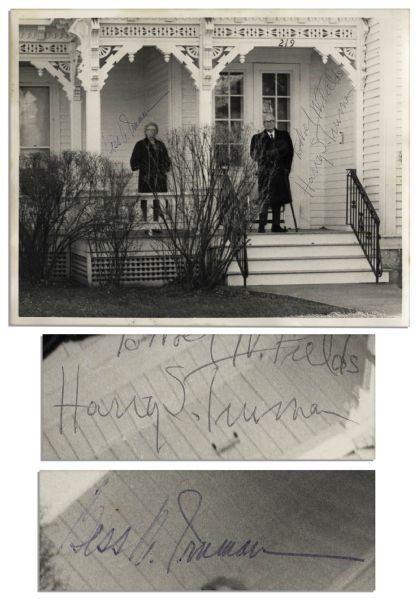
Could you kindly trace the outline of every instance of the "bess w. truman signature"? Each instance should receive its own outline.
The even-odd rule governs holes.
[[[69,550],[86,558],[96,555],[106,554],[115,559],[125,559],[137,568],[148,568],[158,559],[169,574],[176,568],[194,562],[210,560],[254,560],[260,558],[309,558],[317,560],[331,560],[355,562],[365,562],[364,558],[358,556],[313,552],[280,551],[278,547],[267,546],[255,538],[241,539],[237,540],[231,537],[216,539],[211,538],[204,532],[203,519],[200,513],[203,508],[204,497],[197,488],[185,488],[179,491],[174,498],[166,497],[161,504],[156,516],[140,531],[136,530],[133,523],[128,523],[126,527],[118,530],[109,522],[105,522],[105,506],[100,504],[100,497],[109,480],[105,477],[96,487],[92,498],[87,506],[83,508],[59,547],[58,552]],[[172,538],[171,548],[164,543],[158,542],[170,518],[177,524],[179,514],[179,526]]]

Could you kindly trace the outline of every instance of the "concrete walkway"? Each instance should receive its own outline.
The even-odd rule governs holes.
[[[289,296],[323,303],[338,307],[348,308],[366,313],[375,313],[387,316],[401,316],[402,306],[402,290],[392,284],[362,283],[358,284],[324,284],[290,285],[250,286],[250,290]]]

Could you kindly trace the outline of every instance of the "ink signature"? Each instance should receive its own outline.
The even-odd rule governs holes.
[[[109,554],[116,558],[120,556],[126,559],[136,567],[151,564],[157,559],[158,542],[169,519],[178,522],[178,514],[181,525],[178,532],[173,534],[171,548],[167,547],[165,539],[161,546],[167,550],[167,555],[158,556],[168,575],[174,568],[202,560],[246,559],[251,560],[264,556],[279,558],[302,558],[364,562],[363,558],[357,556],[315,552],[281,551],[274,547],[270,547],[256,538],[238,539],[231,535],[218,540],[210,538],[203,533],[200,514],[203,504],[203,494],[197,489],[189,488],[181,489],[172,502],[168,496],[163,501],[155,516],[142,532],[138,532],[131,523],[117,532],[115,526],[104,524],[105,506],[96,504],[110,479],[106,478],[96,487],[92,500],[81,512],[58,548],[58,553],[68,546],[73,553],[79,554],[87,558],[95,554]]]
[[[171,392],[169,397],[158,398],[147,392],[140,394],[134,393],[124,402],[115,395],[107,404],[104,399],[85,401],[81,365],[77,366],[75,392],[69,396],[65,385],[66,375],[63,365],[60,401],[53,406],[59,410],[59,432],[64,435],[65,416],[70,415],[73,435],[78,433],[80,419],[121,419],[126,418],[152,422],[154,429],[155,452],[159,455],[166,442],[162,429],[162,415],[175,420],[180,428],[184,418],[198,423],[210,434],[218,427],[232,428],[239,424],[259,425],[266,418],[276,423],[284,418],[308,420],[323,414],[344,421],[355,422],[346,415],[323,407],[316,401],[303,405],[294,394],[283,400],[280,396],[260,406],[255,400],[243,401],[234,399],[230,401],[216,392],[217,379],[223,365],[227,364],[244,372],[244,362],[250,360],[269,361],[272,368],[280,369],[286,362],[305,363],[314,368],[324,368],[333,376],[347,376],[359,373],[358,358],[349,348],[351,336],[346,335],[342,347],[335,350],[334,335],[323,335],[318,345],[311,336],[259,335],[237,335],[232,351],[221,352],[218,348],[218,335],[152,335],[147,337],[121,336],[116,355],[121,360],[125,352],[139,352],[138,358],[144,361],[146,352],[157,345],[167,350],[167,354],[172,357],[172,349],[184,344],[196,344],[208,337],[208,344],[205,342],[206,358],[195,367],[188,370],[181,364],[164,364],[163,369],[171,384]],[[204,371],[208,376],[207,390],[202,412],[188,411],[188,405],[192,396],[190,385],[193,377]]]
[[[320,80],[314,90],[309,110],[301,109],[305,119],[299,128],[295,128],[294,135],[294,151],[299,159],[303,159],[306,141],[310,136],[310,145],[312,149],[312,159],[308,179],[299,176],[295,176],[294,183],[308,195],[311,199],[316,191],[313,185],[323,165],[335,166],[327,154],[328,148],[337,141],[341,126],[342,118],[350,102],[353,88],[346,92],[339,103],[335,117],[328,126],[324,125],[323,120],[327,104],[332,94],[340,83],[343,77],[343,72],[341,68],[321,76]]]
[[[162,100],[170,93],[167,91],[160,96],[152,105],[144,110],[131,120],[125,113],[121,113],[118,117],[117,126],[118,132],[117,134],[109,135],[106,139],[103,135],[103,143],[109,147],[109,153],[112,154],[116,152],[124,144],[130,141],[133,139],[141,123]]]

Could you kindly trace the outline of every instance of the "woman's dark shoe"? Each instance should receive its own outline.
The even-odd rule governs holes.
[[[258,228],[258,233],[265,233],[265,227],[262,225],[261,224]]]

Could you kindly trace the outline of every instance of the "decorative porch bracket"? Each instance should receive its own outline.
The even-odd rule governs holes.
[[[179,45],[171,41],[157,41],[156,46],[158,50],[162,53],[166,62],[168,63],[172,54],[181,64],[183,64],[190,74],[197,89],[199,88],[200,74],[200,70],[198,66],[199,47],[195,46],[187,46]]]
[[[71,61],[60,61],[58,62],[52,61],[47,58],[36,58],[32,57],[28,59],[32,65],[38,70],[38,74],[41,78],[44,70],[58,80],[62,87],[69,101],[71,101],[73,97],[74,85],[72,78],[67,76],[71,69]]]
[[[356,51],[355,47],[345,47],[341,48],[324,43],[320,44],[315,44],[314,49],[322,58],[323,63],[326,64],[330,57],[338,66],[341,66],[353,85],[354,89],[359,88],[360,75],[357,69],[354,65],[356,58]]]

